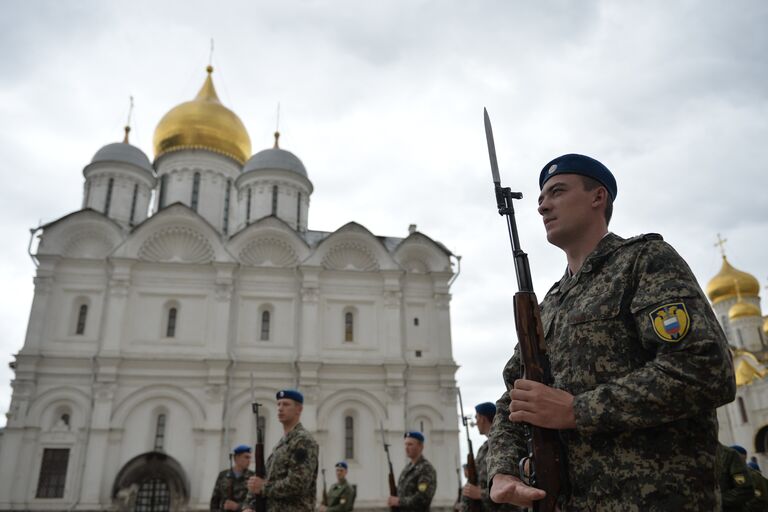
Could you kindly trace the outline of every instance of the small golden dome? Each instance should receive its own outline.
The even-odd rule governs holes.
[[[737,349],[733,354],[733,358],[736,384],[739,387],[750,384],[756,380],[760,380],[768,376],[768,372],[764,366],[759,362],[755,355],[745,350]]]
[[[225,155],[243,164],[251,154],[251,145],[249,136],[242,122],[237,115],[221,104],[213,84],[211,76],[213,68],[208,66],[206,80],[194,100],[182,103],[166,113],[157,126],[154,135],[154,145],[155,159],[168,152],[186,149],[204,149]]]
[[[750,317],[761,317],[761,311],[756,305],[740,300],[731,307],[728,312],[729,320],[734,320],[739,318]]]
[[[710,300],[715,304],[723,300],[737,296],[737,289],[742,295],[749,296],[757,296],[760,288],[758,280],[750,274],[738,270],[731,266],[724,255],[723,258],[723,264],[718,274],[708,282],[706,292]]]

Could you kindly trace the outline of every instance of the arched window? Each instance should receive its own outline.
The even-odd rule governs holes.
[[[166,173],[160,177],[159,204],[158,209],[162,209],[166,206],[167,190],[167,185],[168,177]]]
[[[138,184],[134,184],[133,194],[132,198],[131,209],[130,213],[129,224],[133,225],[135,214],[137,200],[138,190]]]
[[[251,199],[252,197],[251,188],[248,188],[247,192],[246,207],[246,224],[247,226],[250,222],[251,212]]]
[[[354,314],[351,310],[344,313],[344,342],[354,342]]]
[[[85,331],[87,316],[88,308],[88,304],[81,304],[78,309],[77,319],[75,333],[77,335],[84,335]]]
[[[744,401],[742,397],[738,397],[737,400],[737,404],[739,409],[740,417],[742,423],[747,423],[748,421],[748,417],[746,407]]]
[[[38,498],[62,498],[64,494],[69,457],[69,448],[45,448],[43,452],[36,496]]]
[[[224,201],[223,224],[223,233],[226,234],[228,233],[229,217],[230,201],[232,184],[232,180],[228,179],[226,183],[225,197]]]
[[[276,215],[277,213],[278,199],[278,186],[274,185],[272,189],[272,215]]]
[[[354,419],[351,415],[347,415],[344,419],[344,434],[345,432],[344,443],[345,448],[344,450],[344,454],[345,459],[349,460],[354,459]]]
[[[154,446],[154,451],[163,451],[164,447],[164,442],[166,426],[166,414],[162,413],[157,416],[155,433]]]
[[[193,184],[191,200],[191,208],[195,211],[197,211],[198,205],[200,186],[200,173],[195,171],[193,178]]]
[[[271,314],[269,310],[263,310],[261,316],[260,339],[262,341],[268,341],[270,338],[270,334]]]
[[[85,208],[89,206],[90,193],[91,189],[91,181],[87,179],[85,186],[85,191],[83,208]]]
[[[170,338],[175,337],[177,320],[178,315],[178,311],[177,307],[169,307],[168,312],[166,330],[166,337]]]
[[[108,215],[109,213],[114,184],[114,178],[109,178],[107,191],[106,195],[104,211],[105,215]]]

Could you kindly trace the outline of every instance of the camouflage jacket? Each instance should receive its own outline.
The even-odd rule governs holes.
[[[355,496],[355,492],[352,486],[345,479],[340,482],[332,484],[328,492],[328,499],[327,512],[348,512],[353,510],[353,505]]]
[[[754,497],[748,501],[746,508],[747,512],[768,512],[768,482],[761,472],[748,467],[754,489]]]
[[[737,451],[719,443],[716,458],[716,474],[722,499],[722,512],[741,512],[747,510],[747,505],[750,500],[755,497],[753,481],[748,468]]]
[[[436,472],[433,466],[422,455],[416,463],[409,462],[402,471],[398,479],[397,488],[398,496],[400,500],[400,512],[421,512],[430,510],[430,505],[436,490],[437,481]]]
[[[261,494],[266,498],[268,512],[314,512],[316,499],[316,484],[318,469],[318,446],[312,436],[299,422],[292,430],[282,437],[267,460],[266,467],[266,482]]]
[[[542,323],[555,387],[573,394],[576,428],[559,432],[566,456],[570,493],[561,499],[562,511],[701,511],[718,509],[714,466],[717,441],[716,407],[734,400],[735,390],[733,367],[725,336],[687,263],[658,235],[646,235],[625,240],[611,233],[605,236],[573,277],[566,275],[550,289],[541,304]],[[497,473],[517,475],[517,462],[526,451],[522,426],[508,421],[510,399],[506,392],[497,403],[497,411],[489,437],[490,449],[488,460],[490,479]],[[508,390],[521,375],[519,353],[517,349],[502,373]]]
[[[488,480],[488,466],[487,462],[488,448],[488,442],[486,441],[480,446],[475,457],[475,465],[477,470],[478,484],[481,490],[482,496],[480,509],[484,512],[508,512],[519,511],[519,508],[508,504],[497,504],[490,499]],[[461,510],[464,512],[470,512],[470,506],[471,500],[465,496],[462,496],[462,506]]]
[[[224,503],[227,499],[231,499],[239,504],[242,509],[244,506],[248,492],[246,484],[249,477],[253,475],[253,472],[247,469],[238,476],[228,469],[220,472],[215,483],[210,503],[210,512],[218,512],[224,510]]]

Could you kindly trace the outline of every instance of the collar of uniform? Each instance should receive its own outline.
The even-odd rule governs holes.
[[[587,273],[592,271],[595,264],[606,257],[617,249],[622,246],[625,241],[626,240],[611,232],[609,232],[604,236],[590,255],[589,254],[578,273]]]
[[[303,430],[303,426],[302,426],[301,422],[298,422],[291,431],[285,434],[284,433],[283,439],[288,440],[295,436],[298,432],[299,430]]]

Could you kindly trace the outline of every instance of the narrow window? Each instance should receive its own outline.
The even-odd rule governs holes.
[[[420,350],[416,350],[415,353],[415,357],[419,358],[422,357],[422,351]]]
[[[162,451],[164,446],[165,431],[166,425],[166,414],[160,414],[157,416],[156,427],[156,431],[155,435],[154,448],[155,451]]]
[[[354,341],[354,316],[352,312],[346,312],[344,316],[344,342],[350,342]]]
[[[70,427],[70,414],[66,413],[65,413],[61,415],[60,420],[62,424],[68,427]]]
[[[166,331],[166,337],[170,338],[175,337],[176,326],[177,316],[177,307],[173,307],[168,310],[167,326]]]
[[[415,326],[419,326],[419,318],[417,317],[416,316],[413,320],[413,325]]]
[[[354,420],[352,416],[345,416],[345,459],[349,460],[354,458]]]
[[[277,185],[274,185],[272,189],[272,215],[276,215],[277,213],[278,197],[278,189]]]
[[[37,498],[62,498],[64,494],[69,453],[69,449],[52,449],[46,448],[43,453],[37,490],[36,495]]]
[[[85,331],[88,307],[85,303],[79,306],[75,335],[83,335]]]
[[[89,202],[91,187],[91,181],[87,179],[85,186],[85,194],[84,203],[83,207],[86,208],[89,206]]]
[[[105,215],[108,215],[110,210],[112,194],[114,185],[114,178],[109,178],[107,191],[104,210]]]
[[[270,311],[266,310],[262,312],[261,319],[261,327],[260,340],[265,341],[269,340],[270,330]]]
[[[229,216],[230,202],[230,197],[232,184],[232,180],[228,178],[226,185],[224,204],[223,230],[224,235],[228,233]]]
[[[738,397],[737,400],[742,423],[747,423],[748,421],[748,417],[744,401],[742,397]]]
[[[193,179],[193,184],[191,200],[191,208],[195,211],[197,211],[198,205],[199,194],[200,184],[200,173],[195,171]]]
[[[302,196],[300,191],[297,194],[297,211],[296,215],[297,215],[296,226],[297,232],[300,228],[301,220],[301,200]]]
[[[251,208],[251,188],[248,188],[247,192],[246,211],[246,225],[250,224]]]
[[[160,181],[159,204],[159,209],[163,209],[166,205],[167,189],[167,181],[168,177],[165,174],[161,176]]]
[[[133,225],[135,214],[137,200],[138,190],[138,184],[134,184],[133,194],[132,199],[130,215],[129,222],[130,225]]]
[[[737,329],[736,331],[737,333],[739,344],[740,347],[744,347],[744,343],[741,331],[741,329]]]
[[[424,424],[423,420],[421,421],[420,422],[420,432],[424,433]]]

